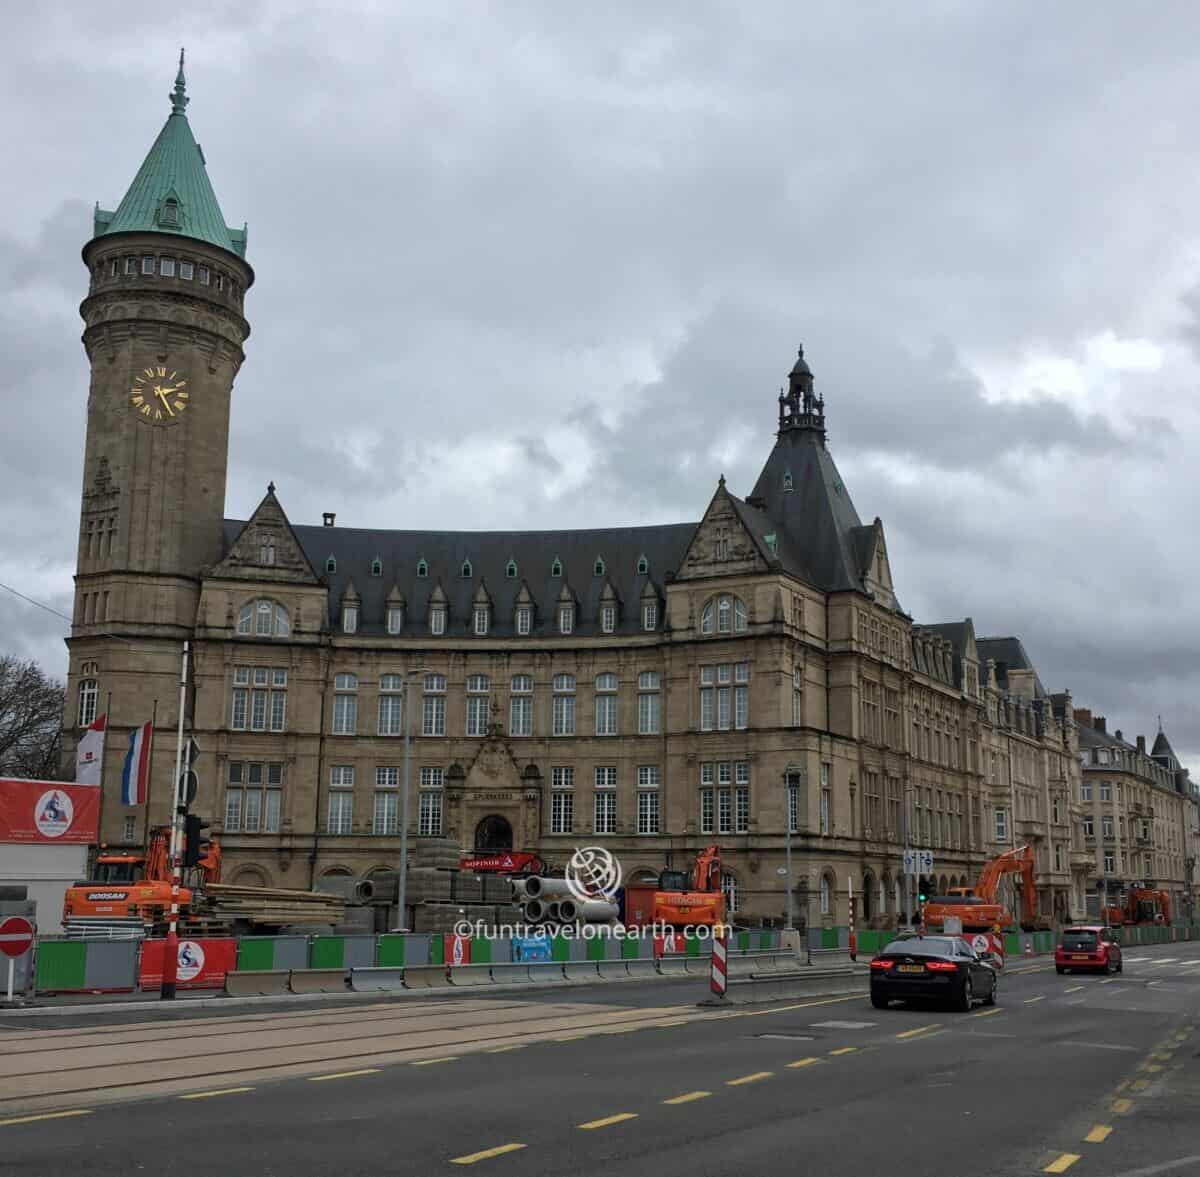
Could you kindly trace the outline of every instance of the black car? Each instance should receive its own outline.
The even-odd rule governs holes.
[[[917,936],[891,941],[870,963],[870,991],[872,1005],[878,1009],[886,1008],[892,1000],[923,1000],[947,1002],[964,1011],[970,1010],[975,999],[986,1005],[995,1005],[999,972],[962,939],[950,936]]]

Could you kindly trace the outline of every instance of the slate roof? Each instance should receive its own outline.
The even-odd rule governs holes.
[[[492,602],[491,634],[513,635],[515,604],[524,583],[535,604],[533,634],[556,632],[558,600],[565,582],[577,602],[576,634],[600,634],[599,610],[606,583],[611,583],[619,604],[616,632],[641,632],[641,599],[648,583],[662,606],[664,580],[681,565],[697,524],[693,522],[639,527],[535,532],[470,532],[402,531],[292,524],[294,533],[314,569],[330,586],[330,624],[340,615],[341,598],[351,580],[360,600],[360,633],[385,632],[387,598],[395,585],[406,600],[405,632],[428,633],[429,601],[439,583],[448,600],[448,635],[467,633],[471,626],[474,597],[483,583]],[[226,551],[247,524],[245,520],[224,520]],[[648,559],[649,573],[641,576],[636,570],[640,556]],[[421,558],[428,563],[428,577],[419,579],[416,569]],[[370,566],[377,556],[382,561],[382,576],[372,576]],[[555,557],[562,561],[563,578],[550,575]],[[518,565],[515,580],[505,574],[510,558]],[[605,574],[595,574],[596,558],[604,560]],[[336,560],[336,572],[325,572],[330,555]],[[471,564],[471,577],[460,575],[466,560]]]
[[[919,648],[919,631],[927,631],[950,642],[952,650],[952,676],[954,685],[961,688],[964,680],[963,669],[963,658],[970,629],[970,622],[963,621],[951,623],[925,624],[914,624],[913,631],[914,658],[923,663],[923,655]]]
[[[1160,759],[1175,771],[1180,767],[1180,763],[1163,730],[1159,729],[1151,750],[1151,756]]]
[[[781,539],[780,555],[785,568],[825,591],[865,590],[855,534],[863,525],[832,458],[818,432],[805,430],[782,431],[747,501],[770,519]]]
[[[115,213],[96,208],[94,230],[96,237],[123,232],[151,232],[203,241],[244,257],[247,232],[227,226],[207,173],[203,153],[194,138],[184,111],[187,103],[181,52],[179,71],[171,98],[172,111]],[[178,202],[178,226],[161,224],[160,212],[169,196]]]
[[[976,638],[976,647],[984,677],[986,677],[986,664],[990,658],[995,661],[997,682],[1002,689],[1008,690],[1008,670],[1028,670],[1034,673],[1034,698],[1045,699],[1047,694],[1033,665],[1019,638],[1013,636]]]

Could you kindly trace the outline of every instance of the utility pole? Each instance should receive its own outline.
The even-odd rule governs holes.
[[[401,796],[400,834],[401,838],[398,889],[398,931],[408,931],[406,905],[407,895],[408,840],[410,772],[410,709],[409,704],[412,682],[415,677],[425,673],[424,669],[407,670],[404,678],[401,699],[403,735],[402,781]]]
[[[172,874],[171,901],[168,931],[163,954],[163,974],[160,1000],[174,1000],[176,995],[176,980],[178,960],[178,944],[177,931],[182,870],[180,846],[180,827],[182,776],[184,717],[188,676],[189,642],[184,640],[181,667],[176,753],[173,783],[169,851],[169,860]]]

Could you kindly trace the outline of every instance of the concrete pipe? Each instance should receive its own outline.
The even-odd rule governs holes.
[[[573,899],[569,898],[565,898],[557,901],[556,906],[558,910],[558,917],[562,922],[569,923],[574,923],[579,917],[579,904]]]
[[[607,923],[616,919],[618,914],[618,904],[603,900],[589,900],[578,906],[578,915],[585,923]]]
[[[525,894],[531,898],[551,898],[569,896],[571,892],[565,879],[548,878],[540,876],[529,876],[525,881]]]
[[[361,902],[369,902],[374,898],[375,890],[374,882],[370,879],[364,879],[357,883],[354,890],[354,898]]]
[[[527,879],[523,878],[519,879],[510,879],[509,882],[511,890],[511,902],[518,904],[522,903],[528,898],[533,898],[526,891],[526,885]]]
[[[558,922],[562,920],[561,909],[561,901],[555,900],[547,903],[547,919],[553,922]]]
[[[549,910],[549,904],[539,899],[529,899],[524,905],[523,912],[525,920],[530,923],[539,923],[548,918]]]

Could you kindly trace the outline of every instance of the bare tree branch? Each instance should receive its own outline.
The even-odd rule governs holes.
[[[61,760],[61,729],[65,692],[64,684],[48,677],[33,661],[23,662],[9,655],[0,655],[0,775],[42,779],[59,779],[64,775]]]

